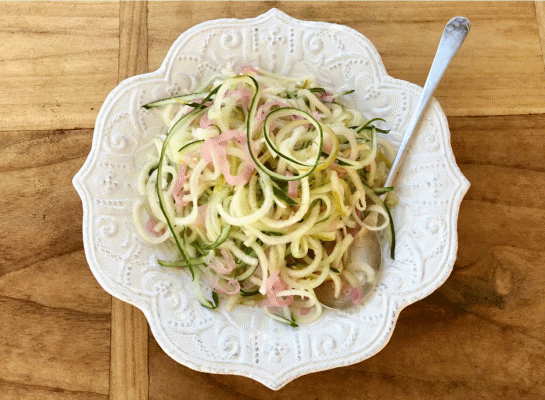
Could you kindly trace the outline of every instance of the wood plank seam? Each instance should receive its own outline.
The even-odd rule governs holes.
[[[52,313],[56,311],[61,311],[74,318],[85,317],[89,320],[93,319],[102,321],[110,318],[110,314],[108,313],[89,312],[87,311],[75,310],[74,308],[54,306],[49,305],[38,302],[31,299],[4,295],[0,295],[0,302],[5,301],[13,301],[25,304],[44,311],[44,313],[48,312]]]
[[[135,307],[112,297],[110,379],[109,400],[147,400],[149,396],[148,350],[148,327],[146,319],[140,310]],[[119,12],[119,46],[118,77],[120,81],[134,75],[144,73],[148,71],[147,42],[147,2],[131,2],[121,1]]]
[[[72,390],[61,388],[53,388],[49,386],[36,384],[23,383],[4,379],[0,379],[0,384],[11,385],[22,389],[26,391],[30,388],[45,391],[64,394],[76,395],[81,396],[86,395],[91,396],[95,399],[97,395],[102,397],[100,393],[90,391],[76,390]]]

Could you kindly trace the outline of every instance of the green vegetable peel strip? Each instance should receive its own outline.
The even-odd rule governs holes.
[[[157,176],[156,189],[160,207],[176,245],[186,265],[190,272],[193,280],[195,277],[193,267],[189,261],[189,257],[183,246],[177,233],[175,230],[166,210],[166,201],[162,187],[163,167],[165,154],[169,141],[181,124],[186,123],[199,117],[199,111],[205,107],[205,103],[221,88],[218,86],[211,92],[207,96],[203,102],[196,108],[187,114],[180,118],[180,120],[172,127],[164,141],[162,148],[157,169]]]
[[[195,93],[155,101],[144,106],[160,115],[171,128],[163,138],[154,139],[155,151],[139,176],[138,187],[143,199],[136,204],[133,213],[137,227],[143,238],[154,244],[171,241],[180,253],[178,261],[158,261],[164,268],[187,268],[192,275],[194,295],[203,306],[212,309],[218,307],[220,295],[227,311],[240,304],[262,306],[267,316],[292,327],[311,322],[320,317],[322,310],[313,290],[328,280],[333,280],[336,296],[341,289],[341,278],[354,287],[363,267],[350,260],[348,254],[358,230],[387,230],[390,239],[392,258],[395,251],[395,232],[389,208],[379,196],[389,192],[389,205],[395,197],[392,187],[382,187],[388,172],[388,156],[394,152],[391,147],[378,133],[388,133],[372,125],[380,119],[367,120],[360,113],[332,100],[353,92],[349,91],[338,94],[316,85],[312,77],[289,78],[250,68],[246,74],[238,75],[227,69]],[[206,281],[212,288],[212,299],[206,299],[201,286]],[[144,208],[151,217],[147,224],[139,220]]]

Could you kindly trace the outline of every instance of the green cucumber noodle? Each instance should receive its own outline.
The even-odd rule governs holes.
[[[167,131],[155,139],[148,161],[139,173],[138,188],[141,198],[133,207],[133,217],[139,233],[149,244],[171,243],[178,253],[175,260],[159,261],[163,268],[189,269],[194,281],[194,291],[201,305],[215,309],[222,298],[228,311],[239,305],[261,306],[267,315],[290,326],[315,321],[323,311],[313,290],[329,279],[334,283],[335,296],[339,296],[345,281],[353,288],[354,303],[359,302],[357,291],[364,281],[372,281],[376,278],[370,265],[351,260],[350,250],[356,236],[371,231],[388,230],[393,256],[395,239],[393,225],[388,207],[396,204],[395,191],[383,187],[395,150],[383,137],[388,131],[375,127],[379,119],[368,120],[358,111],[342,104],[343,97],[353,91],[336,94],[318,85],[312,77],[282,77],[257,68],[245,67],[237,73],[229,66],[195,93],[158,100],[145,106],[162,117]],[[212,289],[212,298],[201,289],[206,281]],[[379,196],[384,193],[388,196],[384,203]]]

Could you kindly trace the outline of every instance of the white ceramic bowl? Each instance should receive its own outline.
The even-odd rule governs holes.
[[[154,136],[165,130],[158,118],[140,106],[148,102],[193,89],[228,63],[257,66],[284,75],[314,74],[319,82],[338,91],[356,89],[350,100],[369,117],[382,117],[388,121],[389,139],[398,143],[421,90],[418,86],[388,76],[376,49],[363,35],[347,27],[326,23],[295,20],[275,8],[259,17],[245,20],[225,19],[200,24],[181,35],[172,46],[159,70],[127,79],[108,95],[97,118],[91,153],[73,181],[83,203],[83,235],[87,260],[97,280],[111,294],[140,308],[146,316],[154,336],[166,353],[182,364],[199,371],[248,376],[275,390],[303,374],[355,363],[370,357],[386,346],[402,308],[430,294],[448,278],[458,250],[456,226],[460,201],[470,185],[456,166],[450,145],[450,135],[446,118],[437,101],[431,103],[408,157],[398,176],[396,187],[400,204],[392,210],[398,243],[395,262],[386,257],[381,282],[366,302],[350,312],[328,311],[315,323],[294,329],[267,318],[259,308],[240,307],[231,313],[220,310],[211,311],[200,306],[193,296],[189,274],[163,269],[155,262],[169,250],[148,245],[139,238],[131,218],[132,205],[139,196],[136,187],[138,170]]]

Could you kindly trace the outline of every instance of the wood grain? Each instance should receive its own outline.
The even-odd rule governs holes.
[[[4,213],[0,221],[0,274],[11,272],[48,259],[82,249],[81,226],[81,202],[71,184],[71,179],[80,167],[90,147],[91,131],[77,131],[57,132],[17,133],[23,137],[40,136],[30,141],[28,145],[40,148],[37,152],[43,156],[28,159],[28,167],[20,166],[24,161],[20,158],[14,165],[1,172],[0,187],[0,205]],[[66,140],[71,142],[73,146],[79,146],[67,160],[61,152],[50,151],[55,144]],[[11,150],[26,145],[18,143],[0,150],[9,159]]]
[[[110,372],[110,387],[109,400],[133,400],[148,399],[148,327],[147,322],[142,312],[133,306],[112,297],[111,351]]]
[[[148,327],[146,319],[140,310],[113,297],[112,304],[110,385],[110,400],[148,400]],[[120,2],[120,8],[119,81],[133,75],[147,72],[147,2]]]
[[[18,131],[1,133],[0,200],[3,216],[0,220],[0,324],[0,392],[4,398],[89,399],[106,398],[108,392],[110,319],[110,298],[98,284],[90,272],[84,255],[81,234],[81,203],[71,184],[71,178],[80,167],[90,148],[91,131],[87,130],[59,130],[55,131]]]
[[[537,20],[540,37],[540,40],[543,60],[545,64],[545,3],[542,1],[536,1],[534,2],[536,14],[536,20]]]
[[[147,16],[147,2],[120,2],[120,19],[119,23],[120,29],[119,48],[120,46],[119,59],[119,79],[120,81],[131,76],[144,73],[148,71],[148,39]]]
[[[545,192],[545,115],[533,115],[531,116],[503,116],[471,118],[449,118],[454,153],[462,171],[472,184],[462,204],[458,226],[459,246],[457,265],[467,266],[484,257],[492,246],[506,246],[537,251],[541,251],[545,242],[545,205],[541,197]]]
[[[537,2],[153,2],[16,2],[0,3],[0,84],[4,90],[0,102],[0,360],[0,400],[37,399],[52,400],[281,399],[504,399],[540,400],[545,398],[545,127],[545,4]],[[431,296],[404,309],[388,345],[379,354],[359,364],[300,377],[276,393],[247,378],[199,373],[176,363],[158,347],[140,310],[110,297],[91,274],[83,251],[81,202],[70,181],[89,153],[96,115],[107,94],[124,78],[158,68],[173,41],[184,31],[198,23],[217,18],[247,18],[259,15],[274,6],[297,18],[346,24],[364,34],[376,45],[391,76],[423,85],[444,24],[454,15],[464,15],[472,21],[471,33],[448,71],[436,95],[448,117],[453,151],[460,167],[472,185],[461,206],[458,225],[459,241],[458,257],[451,277]]]
[[[0,130],[45,130],[83,128],[92,128],[100,106],[104,98],[117,84],[118,36],[118,4],[111,2],[100,3],[88,2],[26,2],[22,5],[15,2],[1,2],[0,9],[0,84],[3,89],[0,99]]]
[[[117,5],[94,3],[1,3],[0,8],[0,30],[2,57],[0,64],[0,82],[4,90],[0,105],[0,205],[3,211],[0,221],[0,331],[0,399],[107,399],[109,388],[110,319],[110,298],[98,284],[90,272],[84,255],[81,233],[81,202],[71,183],[72,177],[81,166],[90,149],[92,130],[80,128],[92,126],[104,95],[114,86],[117,79]]]

